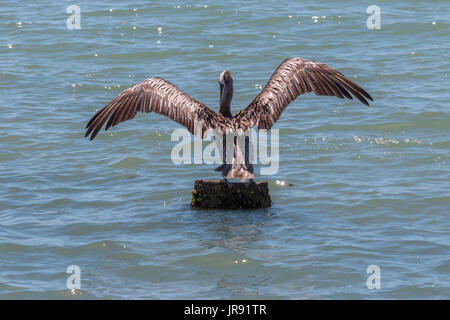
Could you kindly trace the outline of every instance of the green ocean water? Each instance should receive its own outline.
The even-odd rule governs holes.
[[[49,1],[29,2],[1,1],[0,11],[0,299],[209,299],[271,298],[280,299],[450,299],[450,124],[449,61],[450,10],[448,1],[282,1],[133,1]],[[181,125],[155,114],[144,114],[101,134],[92,142],[84,138],[84,127],[93,114],[126,88],[152,76],[162,77],[215,110],[220,96],[217,81],[222,70],[232,70],[235,92],[232,107],[234,113],[246,106],[267,82],[275,68],[287,57],[300,57],[329,64],[365,88],[376,99],[369,108],[355,101],[305,94],[289,106],[275,126],[280,136],[280,168],[276,175],[255,178],[268,181],[274,206],[265,210],[192,210],[189,205],[195,179],[218,179],[213,165],[173,165],[171,133]],[[81,8],[80,29],[68,30],[66,7],[76,4]],[[81,271],[81,289],[69,290],[66,285],[69,265],[78,265]],[[368,5],[378,5],[381,10],[381,29],[367,29]],[[381,288],[369,290],[366,283],[370,264],[381,268]]]

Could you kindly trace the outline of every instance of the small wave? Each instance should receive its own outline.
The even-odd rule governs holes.
[[[111,165],[112,167],[117,168],[135,168],[140,166],[146,163],[146,160],[140,158],[134,157],[126,157],[121,160]]]

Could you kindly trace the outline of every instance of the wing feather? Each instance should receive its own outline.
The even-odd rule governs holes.
[[[365,90],[338,71],[323,63],[311,61],[300,58],[289,58],[284,61],[276,70],[260,93],[255,98],[246,108],[237,113],[233,120],[235,127],[247,130],[256,125],[260,129],[270,129],[274,123],[278,120],[285,108],[300,95],[309,92],[313,92],[317,95],[335,96],[339,98],[344,98],[353,99],[352,95],[364,104],[369,105],[368,100],[374,100]]]
[[[94,139],[107,120],[105,130],[122,122],[134,118],[138,111],[147,113],[154,112],[168,117],[186,127],[191,133],[196,134],[194,126],[196,121],[201,121],[202,126],[201,131],[202,136],[205,131],[209,129],[218,129],[224,132],[233,126],[232,121],[215,112],[203,104],[197,101],[166,80],[159,78],[149,78],[134,86],[125,90],[92,117],[86,126],[86,132],[85,137],[90,136],[90,140]]]

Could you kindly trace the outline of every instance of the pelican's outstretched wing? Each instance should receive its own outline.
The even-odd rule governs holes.
[[[87,124],[85,138],[91,134],[90,140],[94,139],[106,121],[108,120],[105,131],[121,122],[134,118],[137,112],[155,112],[166,116],[186,127],[192,134],[200,134],[200,132],[194,132],[194,126],[196,121],[202,121],[201,136],[208,129],[219,129],[225,131],[225,128],[231,126],[231,120],[227,119],[191,97],[166,80],[159,78],[149,78],[134,86],[127,89],[122,92],[106,106],[97,112]]]
[[[270,129],[279,118],[284,109],[294,100],[300,95],[312,91],[317,95],[335,96],[341,98],[345,98],[353,99],[352,95],[365,104],[369,105],[366,99],[373,100],[371,96],[362,88],[339,72],[325,64],[307,60],[300,58],[289,58],[282,62],[263,89],[247,107],[236,114],[234,120],[236,127],[246,130],[256,125],[260,129]]]

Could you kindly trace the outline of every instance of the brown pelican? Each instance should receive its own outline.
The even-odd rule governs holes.
[[[91,135],[89,139],[93,140],[107,120],[105,131],[121,122],[134,118],[137,112],[155,112],[168,117],[184,126],[193,134],[203,135],[206,130],[215,129],[224,132],[239,130],[247,131],[254,127],[269,130],[278,119],[285,108],[300,95],[311,91],[318,95],[335,96],[339,98],[353,99],[352,95],[364,104],[369,105],[367,99],[373,101],[372,97],[362,88],[338,71],[323,63],[311,61],[300,58],[290,58],[283,61],[273,74],[263,89],[247,107],[233,116],[230,109],[233,93],[233,78],[229,70],[222,72],[219,79],[220,93],[220,100],[217,114],[212,110],[202,103],[194,99],[166,80],[157,77],[147,79],[136,85],[125,90],[103,108],[98,111],[87,124],[85,137]],[[237,153],[241,153],[235,141],[233,163],[226,163],[225,147],[223,158],[224,163],[215,170],[221,172],[224,179],[231,178],[238,178],[242,181],[252,180],[254,176],[252,164],[248,162],[248,144],[245,145],[245,163],[234,161]],[[194,132],[194,122],[201,122],[201,132]]]

